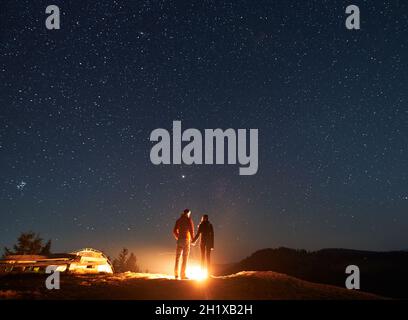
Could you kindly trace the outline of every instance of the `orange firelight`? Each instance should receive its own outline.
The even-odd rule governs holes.
[[[199,266],[190,266],[189,268],[188,266],[186,273],[187,277],[193,280],[202,281],[208,278],[208,273],[206,269],[203,269]]]

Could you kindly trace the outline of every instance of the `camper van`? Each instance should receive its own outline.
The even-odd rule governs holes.
[[[91,273],[95,274],[100,273],[113,273],[113,268],[111,263],[107,257],[100,251],[90,248],[85,248],[71,253],[51,254],[46,256],[42,255],[10,255],[0,260],[0,273],[45,273],[45,269],[49,266],[57,266],[56,271],[72,273]]]

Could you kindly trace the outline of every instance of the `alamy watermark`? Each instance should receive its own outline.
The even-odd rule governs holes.
[[[48,30],[59,30],[60,28],[60,10],[58,6],[56,5],[50,5],[46,7],[45,13],[50,15],[46,18],[45,23],[45,25]]]
[[[52,274],[46,278],[45,285],[48,290],[52,290],[55,289],[59,290],[60,288],[60,273],[58,270],[58,266],[54,265],[50,265],[46,267],[46,274]]]
[[[360,288],[360,270],[358,266],[354,265],[348,265],[346,268],[345,273],[350,275],[346,278],[345,284],[346,288],[352,290],[359,290]]]
[[[48,30],[58,30],[61,28],[60,25],[61,18],[60,14],[60,10],[59,6],[53,4],[47,6],[45,12],[48,15],[45,21],[45,25]],[[347,6],[345,12],[348,16],[346,18],[345,25],[348,30],[360,30],[360,8],[356,5],[352,4]]]
[[[212,164],[240,164],[239,175],[253,175],[257,173],[258,169],[258,129],[249,129],[249,136],[247,139],[247,129],[205,129],[203,134],[198,129],[190,128],[182,132],[181,121],[173,121],[173,126],[171,134],[168,130],[161,128],[156,129],[151,132],[150,141],[156,142],[150,152],[150,159],[152,163],[156,165],[181,164],[191,165]],[[226,146],[227,152],[224,151]]]

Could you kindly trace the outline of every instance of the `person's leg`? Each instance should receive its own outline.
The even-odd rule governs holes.
[[[206,249],[206,256],[207,270],[207,274],[210,275],[211,265],[211,248],[207,246]]]
[[[183,258],[181,270],[181,277],[184,278],[186,277],[186,269],[189,255],[190,249],[190,244],[188,240],[184,245],[183,250]]]
[[[205,245],[201,244],[200,246],[201,254],[201,268],[204,269],[205,265],[205,247],[206,249]]]
[[[175,265],[174,270],[175,278],[178,278],[179,272],[179,262],[182,251],[182,247],[177,244],[176,250]]]

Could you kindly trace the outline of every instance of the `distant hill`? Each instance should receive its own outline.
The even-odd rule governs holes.
[[[223,275],[233,274],[242,271],[273,271],[285,274],[309,281],[314,282],[335,285],[340,287],[344,287],[346,277],[345,270],[348,265],[356,265],[360,268],[361,278],[361,290],[385,296],[397,298],[408,298],[407,283],[408,285],[408,252],[404,251],[382,252],[361,251],[346,249],[324,249],[317,251],[311,252],[286,248],[278,248],[276,249],[266,249],[260,250],[238,263],[228,266],[222,270],[219,269],[217,273]]]

